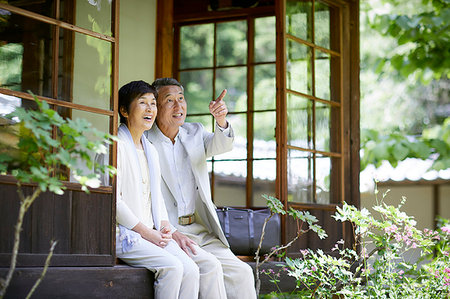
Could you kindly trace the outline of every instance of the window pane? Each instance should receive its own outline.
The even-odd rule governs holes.
[[[71,112],[70,118],[74,120],[77,119],[84,119],[91,123],[92,127],[102,132],[109,132],[110,118],[109,116],[101,115],[93,113],[83,111],[75,110],[74,109],[70,111],[70,109],[59,107],[58,112],[62,115],[66,115]],[[96,159],[100,163],[105,165],[109,165],[109,154],[98,156],[93,152],[90,155],[92,159]],[[86,164],[81,161],[77,161],[77,167],[81,169],[84,175],[90,174],[94,173],[94,168],[88,168]],[[63,171],[59,173],[59,178],[62,180],[68,180],[72,182],[77,182],[72,173],[69,174],[68,172],[63,170]],[[111,182],[108,177],[103,174],[99,172],[103,185],[110,185]],[[100,140],[92,134],[86,135],[90,140],[94,141],[95,140]],[[58,129],[58,134],[62,134],[61,133]]]
[[[276,57],[276,51],[275,16],[259,18],[255,18],[255,35],[254,39],[255,47],[254,51],[255,55],[254,60],[256,62],[262,62],[275,61]]]
[[[294,202],[305,203],[311,203],[314,201],[313,180],[313,167],[314,159],[312,153],[294,150],[288,150],[287,165],[288,195],[288,201]]]
[[[330,151],[330,142],[331,128],[332,130],[330,119],[330,113],[331,109],[330,106],[316,101],[316,129],[315,133],[316,133],[315,139],[316,143],[316,149],[323,151]],[[340,132],[335,132],[338,134]]]
[[[213,98],[212,89],[213,83],[212,85],[213,75],[212,70],[202,70],[200,71],[192,71],[180,72],[180,82],[184,87],[184,93],[187,103],[187,110],[188,114],[192,114],[205,113],[209,114],[209,103]]]
[[[217,48],[217,58],[216,56],[218,66],[231,65],[245,64],[247,61],[247,21],[236,21],[232,22],[218,23],[217,26],[217,33],[216,38],[217,40],[216,44]]]
[[[305,45],[289,40],[288,39],[286,47],[287,49],[286,81],[287,88],[293,90],[307,94],[312,95],[312,64],[311,66],[312,49]]]
[[[254,65],[254,110],[260,110],[275,109],[276,105],[276,68],[275,64],[267,64],[263,65]]]
[[[25,100],[22,99],[17,97],[4,94],[0,93],[0,110],[1,124],[9,124],[10,122],[6,120],[5,116],[10,113],[11,113],[16,110],[17,107],[21,107],[23,102],[25,103],[29,102],[30,104],[34,102]]]
[[[253,145],[254,149],[253,156],[255,158],[276,158],[276,146],[275,135],[276,119],[276,115],[275,110],[271,112],[266,112],[254,113],[254,138]]]
[[[299,0],[286,0],[286,32],[299,38],[312,42],[312,0],[297,1]]]
[[[54,12],[54,5],[56,1],[52,0],[29,1],[14,1],[8,0],[10,1],[3,1],[10,5],[42,15],[53,18],[55,17]]]
[[[75,1],[75,13],[72,7],[74,5],[65,0],[61,6],[61,15],[65,22],[72,23],[75,18],[75,25],[92,31],[111,36],[112,34],[111,29],[112,1],[102,1],[99,0],[95,1]]]
[[[112,56],[111,43],[78,33],[74,33],[67,30],[63,30],[64,43],[71,44],[73,39],[74,44],[73,51],[65,47],[63,65],[60,69],[59,77],[66,83],[59,87],[59,95],[62,100],[103,109],[111,109],[110,99],[111,97],[111,62]],[[73,64],[71,65],[72,54],[73,56]]]
[[[187,68],[212,67],[213,65],[213,56],[214,24],[206,24],[202,25],[186,26],[181,27],[180,34],[180,48],[185,50],[180,50],[180,68],[183,69]]]
[[[30,89],[34,94],[48,97],[52,97],[51,86],[52,46],[51,33],[51,26],[16,14],[8,14],[8,11],[4,11],[4,16],[5,20],[0,27],[0,87],[7,89],[26,92]]]
[[[21,130],[21,120],[16,117],[12,119],[5,117],[9,114],[15,111],[19,106],[26,109],[37,110],[37,106],[34,101],[25,100],[14,96],[7,95],[0,93],[0,154],[6,154],[12,157],[20,157],[20,152],[18,148],[19,137],[18,135]]]
[[[316,155],[316,193],[317,203],[322,204],[336,203],[340,203],[341,194],[340,193],[340,189],[341,175],[340,171],[341,165],[341,160],[337,158],[328,157],[320,155]]]
[[[313,114],[313,102],[310,100],[290,94],[287,94],[287,118],[288,123],[287,125],[287,129],[288,145],[296,146],[309,149],[313,149],[313,118],[312,120]]]
[[[214,162],[213,168],[214,170],[214,191],[213,198],[216,206],[231,206],[244,207],[246,204],[246,179],[247,161],[224,161],[222,162]]]
[[[258,160],[253,162],[253,206],[267,207],[267,200],[261,196],[264,194],[275,196],[275,192],[276,166],[276,160]]]
[[[216,69],[216,97],[219,96],[223,89],[227,89],[227,93],[224,99],[227,105],[228,110],[231,112],[247,111],[247,71],[246,67],[234,67],[230,68]]]
[[[315,2],[314,23],[314,30],[315,44],[325,48],[330,48],[330,10],[329,6],[323,3],[317,1]]]
[[[317,155],[316,158],[316,198],[318,204],[330,204],[330,176],[331,162],[331,158],[319,155]]]
[[[233,148],[231,151],[214,157],[216,160],[229,159],[247,159],[247,114],[228,114],[227,119],[231,125],[233,129],[235,137],[234,140]]]
[[[315,53],[315,96],[326,100],[330,100],[330,79],[331,75],[330,70],[330,55],[323,52],[317,50]]]
[[[212,132],[213,121],[213,117],[210,115],[206,115],[204,116],[189,116],[186,118],[186,122],[193,122],[201,123],[208,132]]]

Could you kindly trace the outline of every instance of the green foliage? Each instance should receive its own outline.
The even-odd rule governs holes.
[[[286,213],[285,209],[284,211],[284,206],[281,201],[274,197],[269,195],[264,194],[262,195],[267,201],[267,205],[269,209],[270,209],[272,213],[277,214],[285,215]]]
[[[450,168],[450,117],[448,117],[442,125],[429,128],[424,130],[422,134],[419,138],[414,138],[406,136],[396,132],[385,135],[381,135],[378,131],[371,129],[361,129],[361,147],[363,150],[363,154],[361,158],[361,170],[365,169],[367,165],[372,164],[379,167],[383,161],[387,161],[395,168],[399,161],[403,161],[407,158],[417,158],[425,160],[430,158],[434,160],[433,164],[431,168],[437,170]]]
[[[114,169],[109,166],[95,165],[91,154],[104,154],[108,151],[106,145],[111,144],[114,137],[109,134],[100,132],[94,128],[84,119],[64,119],[45,102],[39,100],[35,96],[35,100],[38,110],[30,110],[20,107],[6,117],[10,119],[17,118],[21,121],[17,136],[18,141],[16,146],[3,148],[0,152],[0,172],[7,172],[12,174],[20,183],[35,182],[43,192],[48,190],[57,194],[62,194],[65,187],[54,175],[55,171],[64,166],[69,168],[80,183],[84,191],[88,191],[87,187],[99,187],[99,174],[83,174],[78,165],[80,161],[84,162],[88,168],[96,168],[101,172],[114,173]],[[62,134],[56,139],[52,138],[53,127],[58,127]],[[94,135],[96,141],[89,140],[88,135]]]
[[[378,66],[379,71],[387,63],[403,77],[405,78],[414,73],[425,82],[429,82],[430,76],[425,73],[430,70],[433,78],[438,79],[443,76],[448,78],[450,67],[450,0],[422,0],[422,7],[418,8],[413,14],[401,13],[392,13],[377,15],[371,24],[372,27],[386,36],[396,37],[399,48],[388,56],[382,58]],[[420,11],[421,8],[426,11]]]
[[[397,207],[388,205],[384,202],[387,191],[372,209],[377,213],[373,216],[367,209],[359,210],[355,207],[344,203],[342,207],[338,207],[333,218],[341,222],[349,222],[354,230],[355,242],[353,248],[345,248],[343,240],[338,241],[332,249],[333,254],[328,254],[321,250],[301,250],[303,257],[299,259],[286,258],[286,264],[288,268],[288,275],[293,276],[297,281],[297,291],[293,294],[271,294],[264,298],[290,298],[295,295],[300,298],[448,298],[450,294],[450,225],[448,220],[440,220],[440,229],[433,231],[428,229],[420,230],[416,228],[416,220],[400,210],[406,201],[405,197]],[[420,256],[420,265],[415,259],[411,259],[410,254]],[[275,272],[266,270],[266,274],[272,277],[277,277]],[[277,283],[277,279],[273,279],[273,283]]]

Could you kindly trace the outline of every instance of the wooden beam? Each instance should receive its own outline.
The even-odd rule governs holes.
[[[174,35],[173,30],[173,0],[157,0],[156,38],[155,65],[155,78],[168,77],[173,77],[173,39]]]

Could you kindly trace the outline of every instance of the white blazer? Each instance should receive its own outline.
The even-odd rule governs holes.
[[[207,132],[200,123],[186,123],[179,128],[179,140],[185,148],[188,154],[192,169],[199,191],[201,203],[196,202],[196,212],[210,233],[214,233],[226,246],[230,246],[221,228],[219,220],[216,211],[216,207],[213,203],[211,197],[210,184],[206,160],[209,157],[230,151],[233,147],[234,133],[231,127],[229,133],[230,137],[224,135],[217,125],[214,133]],[[166,205],[171,224],[182,232],[182,226],[178,225],[178,211],[176,205],[176,200],[174,196],[176,183],[174,179],[175,174],[171,173],[164,151],[158,138],[158,131],[155,124],[152,129],[148,130],[144,134],[155,147],[159,154],[163,182],[161,188]]]
[[[144,200],[142,186],[142,180],[139,162],[134,144],[130,141],[131,135],[128,136],[129,132],[125,125],[121,125],[118,133],[117,176],[117,222],[130,230],[141,221],[144,214],[140,209],[139,203]],[[152,215],[155,227],[159,231],[161,220],[168,220],[168,216],[161,191],[161,175],[158,154],[154,147],[148,141],[145,137],[141,137],[148,162],[150,183],[150,190],[152,205]]]

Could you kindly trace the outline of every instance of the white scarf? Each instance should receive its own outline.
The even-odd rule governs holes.
[[[145,136],[141,135],[141,141],[148,164],[150,183],[150,193],[152,197],[152,215],[156,229],[160,230],[159,207],[159,200],[155,200],[159,193],[157,188],[160,188],[158,181],[155,176],[153,161],[155,157],[152,157],[150,150],[151,145]],[[131,134],[128,128],[125,124],[120,124],[118,131],[118,138],[125,143],[129,155],[133,162],[133,164],[140,176],[142,174],[136,148]],[[138,242],[140,235],[131,230],[119,225],[119,239],[122,243],[122,248],[125,253],[130,250],[134,244]],[[141,189],[138,194],[143,194],[142,184],[138,184]]]

